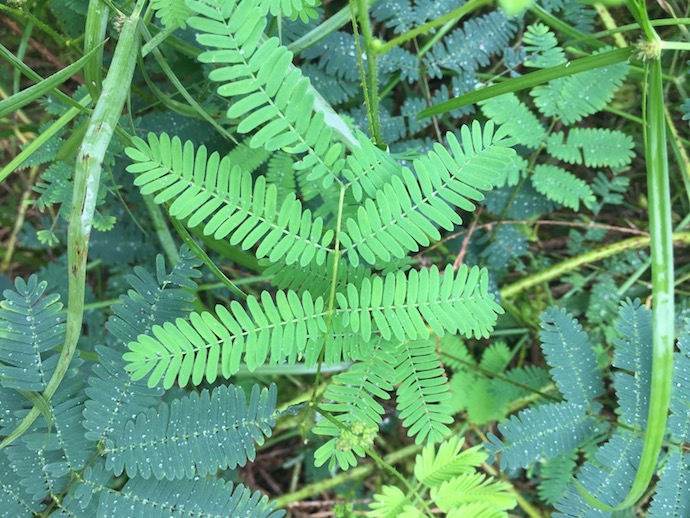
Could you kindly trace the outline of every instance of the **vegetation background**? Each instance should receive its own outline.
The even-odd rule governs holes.
[[[0,16],[0,365],[0,516],[249,516],[648,517],[690,516],[690,269],[686,245],[690,242],[690,99],[687,91],[690,7],[679,1],[586,4],[575,0],[324,1],[312,0],[1,0]]]

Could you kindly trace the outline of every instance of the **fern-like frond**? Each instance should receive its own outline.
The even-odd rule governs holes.
[[[139,334],[149,334],[152,327],[188,314],[192,310],[195,297],[193,293],[197,286],[195,280],[203,275],[198,269],[202,263],[187,246],[183,245],[180,250],[180,261],[167,273],[163,255],[156,255],[155,277],[143,267],[135,266],[133,274],[129,274],[125,277],[132,289],[111,307],[112,315],[106,324],[108,331],[124,344],[136,339]]]
[[[299,17],[302,22],[307,23],[310,19],[314,19],[318,18],[318,12],[315,8],[321,4],[321,0],[257,0],[257,3],[264,15],[269,13],[274,16],[282,15],[287,17],[294,21]]]
[[[504,126],[510,136],[514,138],[517,143],[532,149],[538,148],[546,138],[547,134],[545,129],[539,120],[529,108],[513,93],[508,93],[481,102],[480,106],[483,113],[497,124]]]
[[[580,202],[588,206],[594,202],[595,198],[590,186],[583,180],[559,167],[547,164],[540,164],[535,167],[534,172],[531,177],[532,184],[537,191],[552,200],[576,211],[579,210]]]
[[[659,476],[659,480],[649,511],[648,518],[661,518],[690,516],[690,454],[683,455],[677,451],[672,451],[664,467]]]
[[[294,158],[290,154],[280,151],[272,153],[267,165],[266,176],[267,182],[276,186],[277,192],[277,198],[278,204],[282,204],[289,195],[289,193],[296,191],[296,183],[295,172],[293,168],[294,163]]]
[[[484,350],[479,366],[480,368],[489,373],[494,374],[500,374],[508,365],[513,356],[513,352],[508,347],[504,341],[496,341]]]
[[[540,474],[542,479],[538,487],[539,498],[546,503],[553,505],[556,501],[560,500],[572,483],[573,473],[576,467],[576,450],[562,454],[548,460],[542,465]]]
[[[424,58],[424,64],[428,68],[430,77],[442,77],[441,69],[448,69],[460,73],[477,70],[481,66],[489,65],[491,57],[500,53],[509,43],[516,30],[516,22],[500,10],[495,10],[483,16],[469,19],[462,27],[455,30],[440,40]]]
[[[413,512],[417,510],[406,496],[404,492],[395,486],[387,485],[383,485],[380,493],[373,494],[373,501],[370,505],[370,510],[367,514],[368,517],[377,518],[396,518],[402,516],[407,516],[405,512]],[[411,516],[418,516],[418,514],[414,514]]]
[[[398,347],[396,354],[399,362],[395,369],[397,408],[404,427],[408,428],[408,436],[414,436],[417,445],[427,441],[438,442],[451,432],[446,425],[453,422],[452,410],[448,402],[451,396],[444,371],[435,347],[435,342],[421,340],[401,343]]]
[[[255,443],[261,445],[270,434],[275,423],[276,385],[260,390],[258,385],[254,385],[248,402],[243,388],[231,386],[219,386],[212,391],[204,390],[200,393],[193,392],[188,396],[174,400],[169,406],[163,402],[160,407],[138,415],[136,419],[128,422],[124,433],[116,442],[108,441],[105,451],[108,457],[106,466],[119,476],[125,469],[129,477],[139,476],[147,479],[152,476],[158,479],[191,478],[200,475],[214,474],[220,469],[233,469],[255,459],[256,453]]]
[[[33,190],[40,194],[39,198],[34,202],[42,213],[48,206],[60,204],[59,214],[66,220],[68,219],[68,209],[71,205],[72,193],[72,184],[71,180],[73,172],[73,166],[65,161],[55,161],[46,168],[34,185]]]
[[[395,358],[395,346],[389,342],[380,341],[365,361],[354,363],[346,372],[336,375],[324,395],[326,401],[320,407],[346,426],[345,430],[326,418],[318,422],[313,430],[316,434],[333,437],[315,451],[315,463],[318,467],[328,461],[331,468],[337,464],[344,470],[357,464],[355,454],[361,457],[365,455],[361,441],[365,444],[372,440],[382,420],[384,409],[374,398],[386,400],[390,399],[390,393],[393,389]]]
[[[365,197],[374,198],[377,194],[395,176],[401,176],[401,168],[396,162],[391,155],[376,147],[366,135],[359,133],[358,137],[359,147],[353,149],[352,155],[348,156],[346,166],[343,171],[343,176],[347,180],[346,187],[350,188],[356,201],[360,202]]]
[[[581,325],[564,309],[549,307],[540,317],[542,330],[540,337],[547,363],[551,366],[551,374],[560,391],[568,402],[586,409],[593,413],[598,411],[601,405],[592,401],[604,393],[604,388],[599,371],[597,367],[596,355],[587,335],[582,329]]]
[[[574,128],[569,131],[566,139],[563,132],[554,132],[547,138],[547,152],[553,156],[572,164],[584,164],[588,167],[620,167],[628,165],[634,156],[633,148],[634,144],[632,138],[621,131],[597,128]]]
[[[350,82],[358,82],[360,78],[356,55],[357,50],[355,44],[354,36],[351,32],[339,31],[335,31],[327,36],[322,40],[320,45],[314,45],[304,51],[300,57],[308,59],[318,59],[318,68],[327,74],[336,78]],[[360,44],[363,43],[360,36]]]
[[[308,79],[304,77],[299,69],[292,67],[292,53],[274,37],[261,41],[267,21],[261,9],[253,2],[226,2],[219,0],[190,0],[188,4],[197,14],[187,22],[200,33],[197,38],[198,42],[210,48],[198,57],[203,62],[223,65],[209,73],[210,80],[222,83],[218,90],[219,95],[236,98],[227,112],[228,118],[240,120],[237,131],[243,133],[256,131],[250,142],[252,147],[264,147],[269,150],[283,149],[295,154],[306,154],[297,168],[311,170],[310,179],[323,179],[324,188],[336,181],[343,166],[342,145],[333,141],[331,128],[324,123],[324,111],[314,112],[315,98]]]
[[[639,299],[632,301],[628,299],[622,303],[614,326],[620,337],[614,341],[614,358],[612,365],[621,370],[614,373],[614,384],[619,405],[620,421],[625,424],[642,430],[646,428],[649,404],[649,393],[651,385],[652,371],[652,351],[650,345],[652,341],[652,318],[651,311],[640,303]]]
[[[34,500],[35,496],[22,482],[22,477],[17,473],[16,469],[6,457],[6,452],[0,453],[0,500],[3,504],[2,511],[3,515],[9,517],[37,516],[44,510],[46,506],[44,502]]]
[[[202,264],[187,247],[183,246],[180,251],[180,261],[167,273],[163,256],[157,255],[155,277],[142,267],[135,267],[133,274],[127,276],[127,280],[134,289],[120,297],[120,301],[111,307],[113,314],[106,324],[107,329],[124,345],[134,340],[140,335],[150,335],[152,327],[187,315],[193,308],[194,297],[188,290],[196,290],[197,284],[193,280],[201,275],[197,268]],[[85,391],[89,398],[85,403],[83,425],[87,430],[85,434],[86,438],[100,442],[107,438],[114,439],[124,432],[125,423],[133,416],[155,405],[163,392],[158,388],[148,388],[144,382],[132,380],[125,369],[125,363],[119,350],[100,345],[95,347],[100,361],[94,365]]]
[[[412,4],[411,0],[382,0],[372,5],[370,11],[374,20],[381,22],[384,27],[391,29],[397,34],[405,32],[418,25],[420,25],[425,22],[419,19]]]
[[[512,402],[535,395],[535,391],[544,391],[551,383],[551,379],[547,371],[543,368],[531,365],[528,365],[524,367],[511,369],[503,374],[504,379],[498,378],[492,378],[489,389],[490,393],[499,401]]]
[[[302,62],[300,65],[301,72],[306,76],[317,91],[324,97],[325,101],[333,105],[341,104],[345,103],[360,93],[360,85],[354,81],[349,81],[327,72],[315,64]]]
[[[436,487],[455,476],[472,473],[486,460],[487,456],[481,449],[481,445],[462,450],[464,439],[457,434],[438,445],[437,451],[432,442],[427,442],[421,454],[416,456],[414,473],[417,479],[426,486],[430,488]]]
[[[20,277],[15,280],[15,290],[6,289],[3,293],[4,299],[0,303],[0,382],[4,387],[27,391],[43,392],[57,364],[58,355],[52,350],[63,342],[65,331],[65,316],[61,312],[62,307],[59,294],[45,295],[48,282],[38,280],[37,276],[32,275],[27,282]]]
[[[31,496],[32,501],[36,503],[64,491],[70,484],[73,473],[83,469],[87,461],[96,451],[96,443],[92,441],[85,441],[81,425],[83,404],[85,397],[83,393],[84,373],[80,368],[84,362],[77,358],[71,364],[62,383],[58,388],[45,409],[43,417],[36,420],[30,432],[23,435],[20,440],[14,442],[2,450],[2,460],[8,459],[11,468]]]
[[[443,361],[445,366],[451,369],[455,372],[461,373],[466,372],[473,372],[472,367],[477,365],[477,362],[469,351],[464,341],[453,335],[449,334],[445,334],[440,340],[440,349]]]
[[[135,163],[127,167],[128,172],[137,174],[134,184],[140,187],[142,194],[156,194],[154,201],[160,204],[173,200],[169,209],[171,215],[179,219],[189,218],[186,224],[191,228],[205,222],[203,229],[204,235],[213,235],[215,239],[229,238],[230,244],[239,245],[246,251],[261,241],[256,251],[257,258],[267,257],[273,262],[283,260],[289,264],[298,260],[303,265],[314,259],[320,265],[325,261],[333,235],[333,231],[323,229],[323,219],[312,217],[311,211],[302,209],[302,205],[293,193],[288,195],[279,207],[276,187],[266,183],[265,177],[260,176],[253,180],[251,174],[232,164],[227,158],[221,159],[218,153],[208,154],[205,145],[195,150],[190,140],[183,144],[176,136],[171,140],[165,133],[158,137],[149,133],[148,143],[138,138],[133,139],[134,148],[127,148],[126,153]]]
[[[267,291],[263,291],[260,300],[250,295],[246,301],[249,312],[236,301],[232,301],[228,309],[220,305],[216,306],[217,317],[208,312],[192,313],[189,321],[178,318],[175,322],[153,327],[152,336],[140,335],[136,341],[129,344],[130,351],[123,355],[133,379],[137,380],[148,376],[148,386],[155,386],[162,380],[163,388],[170,388],[176,382],[183,387],[190,381],[196,386],[205,379],[210,383],[216,381],[219,372],[225,379],[237,372],[243,359],[251,371],[265,363],[269,357],[272,363],[281,363],[287,359],[294,363],[298,354],[303,354],[306,348],[326,332],[324,305],[322,297],[313,300],[308,290],[300,297],[293,291],[277,291],[274,301]]]
[[[226,155],[231,164],[236,164],[240,166],[242,170],[253,173],[276,154],[262,148],[257,149],[250,145],[250,138],[246,138],[231,150]]]
[[[564,63],[566,60],[563,50],[558,46],[558,42],[555,36],[547,26],[538,22],[528,26],[523,38],[523,42],[527,56],[523,64],[528,67],[541,68],[553,67]]]
[[[98,516],[126,516],[130,518],[149,518],[153,516],[173,516],[183,510],[187,516],[210,516],[268,518],[282,518],[286,513],[282,510],[275,510],[275,503],[269,503],[268,498],[257,491],[253,492],[241,484],[235,485],[231,482],[218,479],[197,478],[191,481],[185,480],[157,480],[153,478],[147,480],[137,477],[128,481],[120,491],[106,490],[101,493]]]
[[[520,263],[519,258],[528,252],[528,243],[524,231],[513,225],[500,225],[494,234],[492,240],[488,246],[481,251],[481,257],[485,259],[485,264],[495,275],[502,271],[508,269],[516,262]]]
[[[352,264],[358,265],[361,258],[368,263],[387,262],[394,258],[404,258],[409,251],[419,251],[419,245],[428,246],[431,239],[438,240],[441,236],[436,225],[450,231],[463,221],[455,211],[455,207],[472,212],[475,208],[474,202],[485,199],[480,190],[489,191],[498,175],[516,153],[510,148],[502,130],[495,131],[491,121],[483,129],[475,120],[471,128],[464,126],[460,130],[462,145],[452,133],[446,135],[451,152],[438,143],[427,155],[414,160],[415,175],[409,168],[403,168],[401,176],[395,176],[380,190],[376,193],[375,200],[369,199],[358,209],[356,219],[348,219],[344,226],[347,232],[340,232],[340,239],[344,251]]]
[[[441,510],[445,512],[455,509],[466,512],[460,516],[477,516],[468,512],[462,507],[472,504],[480,504],[496,511],[504,511],[516,507],[516,495],[508,491],[512,488],[509,482],[501,481],[496,481],[484,474],[475,472],[461,475],[443,483],[439,487],[431,489],[431,497]]]
[[[354,363],[347,371],[334,376],[323,397],[329,402],[320,405],[323,409],[346,422],[362,421],[368,425],[378,427],[384,413],[384,409],[375,399],[389,400],[395,383],[395,349],[389,342],[381,342],[368,361]],[[314,432],[319,433],[318,424]],[[325,424],[329,421],[321,421],[320,424]]]
[[[379,72],[383,75],[382,80],[385,81],[388,74],[397,73],[402,81],[406,81],[412,84],[417,82],[420,77],[420,65],[419,60],[416,55],[401,47],[395,46],[378,59]]]
[[[613,506],[617,505],[626,497],[635,477],[641,454],[643,441],[641,437],[634,437],[629,434],[615,433],[607,443],[597,450],[596,461],[587,461],[576,476],[577,480],[589,493],[604,504]],[[554,506],[558,512],[554,514],[554,518],[595,518],[607,515],[601,510],[593,507],[585,501],[578,489],[572,484],[570,488]]]
[[[315,297],[322,296],[326,298],[330,292],[334,268],[335,254],[329,254],[326,263],[320,266],[313,263],[304,266],[294,263],[287,265],[279,263],[270,264],[266,259],[259,264],[267,266],[263,273],[266,277],[270,277],[270,283],[280,289],[289,289],[297,292],[308,291]],[[349,265],[341,256],[337,270],[336,288],[340,291],[349,283],[357,285],[361,283],[364,278],[372,276],[372,271],[362,265],[355,267]]]
[[[191,11],[184,1],[186,0],[151,0],[151,8],[156,11],[156,17],[160,19],[163,24],[166,28],[175,28],[186,29],[186,19],[190,16]]]
[[[610,102],[615,92],[621,85],[629,70],[629,65],[625,63],[617,63],[551,81],[548,85],[539,86],[532,89],[531,94],[534,98],[535,104],[544,116],[551,117],[557,117],[565,124],[569,125],[579,121],[584,117],[600,111]],[[609,48],[604,48],[593,53],[596,54],[610,50]]]
[[[596,432],[596,420],[586,415],[581,404],[567,403],[556,403],[527,409],[512,417],[504,424],[499,424],[498,429],[503,436],[502,440],[493,434],[488,433],[489,442],[484,446],[494,454],[501,453],[501,469],[520,467],[526,467],[540,458],[550,458],[569,451],[577,447],[586,439]]]
[[[449,264],[442,277],[436,265],[420,271],[410,270],[406,276],[403,272],[389,273],[384,279],[380,277],[364,278],[360,285],[349,284],[345,293],[336,293],[339,308],[337,314],[343,318],[343,324],[355,332],[361,333],[363,341],[368,341],[373,332],[378,331],[385,340],[394,339],[401,341],[408,339],[426,338],[429,333],[426,323],[440,336],[446,331],[461,334],[468,337],[488,337],[502,308],[494,301],[494,296],[488,292],[487,270],[463,265],[456,273]]]

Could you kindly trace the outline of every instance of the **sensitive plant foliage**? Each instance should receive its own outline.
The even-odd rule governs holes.
[[[516,506],[516,496],[509,492],[511,487],[507,482],[497,480],[477,472],[477,468],[486,460],[487,455],[477,446],[462,450],[464,441],[456,436],[439,444],[437,449],[431,444],[427,444],[415,460],[414,480],[410,482],[410,490],[406,492],[396,486],[384,485],[380,493],[375,494],[367,516],[376,517],[415,516],[425,516],[424,512],[432,504],[437,507],[449,517],[475,516],[503,518],[508,518],[508,511]]]
[[[489,213],[524,220],[560,206],[599,214],[604,204],[622,204],[628,177],[613,177],[633,162],[633,139],[619,129],[597,128],[590,117],[609,105],[630,67],[622,62],[543,83],[524,95],[507,94],[481,102],[479,120],[458,122],[453,118],[475,111],[469,106],[442,118],[416,120],[421,109],[481,87],[477,73],[490,65],[496,76],[569,64],[552,30],[497,11],[467,17],[462,1],[380,0],[371,9],[379,35],[403,35],[395,46],[350,32],[314,22],[323,12],[317,1],[277,0],[152,0],[157,24],[139,23],[146,47],[179,93],[170,95],[141,67],[149,91],[132,90],[133,107],[157,101],[171,111],[122,118],[105,158],[109,180],[80,197],[72,154],[80,131],[65,132],[64,125],[87,128],[88,118],[74,106],[91,101],[84,88],[45,107],[52,121],[42,127],[43,146],[26,145],[16,162],[28,168],[50,163],[35,184],[39,207],[72,222],[80,199],[100,205],[89,224],[95,229],[89,255],[95,267],[104,264],[110,298],[132,289],[109,307],[110,319],[86,312],[84,330],[108,329],[79,341],[83,357],[70,362],[66,380],[51,397],[42,395],[62,361],[65,323],[58,286],[37,280],[51,274],[17,279],[0,304],[0,433],[12,441],[0,455],[0,490],[10,501],[9,514],[71,516],[172,514],[282,516],[262,493],[223,480],[253,460],[283,414],[275,409],[282,389],[234,381],[248,372],[266,384],[265,372],[316,372],[317,386],[300,423],[309,438],[307,463],[347,470],[367,455],[383,466],[376,452],[386,444],[391,424],[401,425],[420,448],[410,486],[385,483],[374,495],[370,516],[421,516],[437,507],[448,516],[505,516],[518,503],[508,483],[476,471],[486,458],[479,445],[464,450],[453,417],[460,411],[476,426],[498,421],[501,438],[490,434],[487,449],[500,455],[503,468],[535,467],[540,497],[557,508],[555,516],[600,516],[573,483],[573,479],[605,504],[621,502],[634,478],[649,406],[651,322],[638,303],[624,303],[616,327],[613,384],[620,427],[608,427],[599,415],[605,403],[601,354],[566,310],[547,309],[542,318],[542,349],[551,370],[524,364],[524,342],[487,341],[502,316],[497,284],[518,270],[549,265],[528,252],[529,229],[516,223],[475,233],[452,267],[453,235],[483,201]],[[649,516],[688,514],[687,402],[687,332],[681,335],[671,404],[670,437]],[[67,2],[65,10],[50,6],[67,34],[105,37],[109,13]],[[371,97],[388,150],[377,147],[360,129],[368,127],[360,83],[369,74],[388,90],[406,92],[404,101]],[[617,304],[613,277],[601,277],[584,311],[607,337],[613,332],[600,309]],[[220,269],[228,261],[261,273],[273,287],[262,291],[237,289]],[[582,30],[592,23],[587,10],[570,0],[542,6]],[[170,259],[172,270],[132,224],[144,210]],[[197,296],[203,261],[238,298],[205,285],[208,296]],[[66,242],[58,220],[35,233],[44,248]],[[176,250],[162,217],[165,211],[191,249]],[[24,436],[15,432],[32,405],[40,417]],[[232,149],[198,119],[201,115],[226,138],[241,142]],[[86,80],[99,89],[101,69],[85,67]],[[508,304],[509,319],[539,311]],[[183,85],[175,74],[193,70],[194,84]],[[587,251],[584,237],[567,243],[572,250]],[[134,261],[155,263],[155,270],[123,266]],[[43,94],[22,91],[21,106]],[[122,208],[110,208],[113,193],[125,200]],[[626,264],[612,260],[611,273],[621,274]],[[575,293],[588,284],[573,275]],[[594,57],[610,50],[598,44]],[[50,79],[44,93],[61,83]],[[1,100],[0,113],[13,111]],[[513,39],[522,33],[522,49]]]
[[[45,420],[20,440],[6,448],[0,482],[8,515],[19,516],[51,510],[58,515],[98,516],[124,513],[128,516],[145,516],[158,509],[183,505],[194,512],[238,516],[245,513],[276,518],[283,515],[259,493],[224,481],[199,478],[199,474],[214,474],[220,469],[244,464],[255,457],[255,446],[271,435],[276,417],[276,386],[261,390],[256,384],[248,398],[242,388],[228,386],[159,403],[163,390],[134,381],[127,375],[119,348],[134,336],[147,336],[157,323],[189,313],[193,299],[188,290],[197,288],[199,260],[185,246],[180,252],[180,262],[168,272],[160,255],[154,275],[139,267],[128,279],[132,289],[115,304],[107,326],[114,342],[95,348],[100,361],[91,367],[79,360],[72,363],[68,377],[48,404],[42,405]],[[44,294],[45,285],[32,276],[27,283],[18,278],[15,291],[6,290],[3,304],[13,312],[0,315],[5,330],[12,322],[13,333],[2,335],[2,352],[10,357],[13,370],[6,367],[1,392],[3,406],[8,417],[1,422],[3,435],[15,426],[31,401],[11,389],[18,385],[33,391],[33,385],[55,370],[57,361],[52,348],[36,348],[34,355],[13,355],[10,348],[17,333],[38,337],[50,332],[43,342],[49,344],[65,332],[57,314],[59,296]],[[113,480],[126,472],[129,481],[117,491],[110,488]],[[69,498],[50,504],[50,497],[69,489]],[[28,322],[25,331],[15,326],[22,321]]]
[[[440,341],[442,360],[446,368],[452,372],[449,383],[452,396],[449,401],[454,411],[466,411],[469,419],[476,424],[486,424],[492,421],[503,421],[514,407],[519,406],[534,397],[536,391],[541,392],[548,390],[552,383],[545,369],[534,366],[508,368],[515,352],[510,350],[504,342],[497,341],[484,350],[480,362],[476,361],[465,345],[456,337],[447,334]]]
[[[340,263],[341,256],[354,267],[385,265],[441,238],[437,225],[449,231],[462,222],[453,207],[473,210],[500,170],[508,164],[514,154],[502,132],[489,123],[483,128],[477,123],[446,136],[450,150],[440,145],[413,162],[414,172],[386,158],[360,137],[356,152],[345,156],[322,112],[316,109],[309,83],[291,63],[291,54],[275,39],[261,40],[266,21],[252,2],[188,4],[199,14],[189,22],[199,32],[199,42],[215,47],[201,55],[203,62],[221,64],[208,77],[221,83],[219,93],[234,99],[226,115],[239,120],[238,132],[254,132],[249,145],[270,151],[281,148],[302,158],[293,165],[306,182],[316,183],[322,191],[337,187],[341,194],[334,218],[316,218],[289,192],[279,207],[276,188],[260,176],[254,178],[238,164],[167,135],[134,140],[127,153],[134,163],[127,168],[144,194],[155,194],[154,203],[170,202],[169,213],[192,228],[203,225],[203,233],[250,251],[258,244],[257,257],[288,266],[298,261],[301,268]],[[435,268],[366,276],[331,289],[328,297],[287,291],[248,297],[245,304],[216,305],[216,315],[207,312],[170,322],[131,343],[125,357],[134,380],[148,377],[148,386],[210,382],[233,375],[244,363],[252,371],[265,364],[304,363],[312,366],[322,357],[341,361],[335,351],[351,350],[349,359],[369,362],[373,343],[379,340],[396,344],[391,365],[400,384],[396,395],[403,423],[418,442],[440,439],[450,431],[446,425],[452,421],[438,354],[423,343],[407,342],[428,337],[427,325],[439,335],[448,332],[477,337],[487,337],[501,310],[489,293],[485,270],[463,267],[457,272]],[[360,455],[365,451],[350,439],[342,441],[342,430],[326,419],[314,430],[333,437],[317,455],[317,465],[327,460],[344,468],[356,464],[351,450]],[[344,390],[328,392],[335,405],[352,404],[373,418],[364,425],[377,427],[381,420],[381,409],[371,397],[348,398]],[[351,217],[344,215],[343,201],[348,194],[361,201],[365,201]],[[382,374],[354,369],[361,376],[356,384],[365,390],[368,377]],[[375,167],[378,163],[387,163],[387,171]],[[344,332],[352,344],[342,344]]]
[[[591,128],[573,128],[566,133],[562,131],[548,132],[546,126],[530,108],[513,93],[509,93],[481,102],[481,111],[497,124],[501,124],[518,143],[532,149],[538,150],[545,145],[546,152],[554,158],[570,164],[583,165],[591,168],[600,167],[623,168],[629,165],[634,157],[632,138],[618,130]],[[627,63],[620,63],[615,65],[577,74],[551,81],[546,85],[533,88],[530,93],[536,107],[543,117],[553,117],[568,126],[602,109],[609,103],[628,71]],[[592,186],[571,172],[550,162],[536,164],[531,170],[519,169],[519,175],[528,175],[536,191],[555,202],[577,211],[581,203],[592,209],[596,201]],[[555,36],[545,25],[538,23],[528,26],[524,41],[526,54],[525,66],[541,69],[566,63],[567,59]]]
[[[503,467],[526,467],[546,459],[543,475],[547,481],[540,490],[545,498],[553,502],[560,517],[611,516],[610,512],[600,511],[587,502],[573,482],[570,474],[574,472],[577,483],[607,505],[615,506],[626,496],[635,476],[635,470],[641,454],[643,441],[639,434],[647,425],[652,358],[648,345],[652,339],[651,312],[638,301],[628,300],[621,304],[615,327],[619,336],[614,342],[614,386],[619,407],[619,422],[626,427],[607,432],[595,418],[602,407],[594,399],[602,393],[603,385],[596,367],[595,353],[586,335],[572,317],[564,311],[551,308],[542,315],[542,347],[553,378],[563,397],[563,402],[546,404],[522,411],[498,427],[503,439],[489,433],[488,449],[499,455]],[[687,467],[678,449],[684,439],[669,445],[668,467],[661,472],[654,513],[670,512],[680,516],[688,510],[690,491],[686,483]],[[687,431],[687,406],[690,401],[684,381],[686,376],[688,328],[679,339],[680,352],[676,354],[678,367],[674,374],[672,393],[672,423],[683,422],[681,435]],[[606,441],[578,471],[572,458],[575,451],[597,437]],[[564,490],[558,499],[553,487]],[[674,427],[670,425],[669,430],[673,434]]]

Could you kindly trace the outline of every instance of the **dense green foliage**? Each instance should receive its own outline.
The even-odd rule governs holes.
[[[642,0],[611,11],[570,0],[502,3],[502,10],[483,0],[319,2],[315,0],[160,0],[112,3],[95,0],[0,2],[0,35],[10,43],[0,45],[0,180],[5,181],[0,285],[0,499],[2,516],[307,516],[311,498],[331,492],[328,506],[337,516],[596,517],[639,512],[652,518],[690,514],[690,332],[687,261],[674,260],[674,246],[690,242],[687,74],[688,7],[668,1],[669,24],[656,30]],[[34,49],[70,66],[34,69]]]

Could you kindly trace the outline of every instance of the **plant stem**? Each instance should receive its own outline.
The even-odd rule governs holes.
[[[17,218],[6,247],[6,254],[0,266],[0,271],[8,272],[17,243],[17,237],[23,226],[27,211],[30,205],[30,198],[32,193],[32,189],[39,169],[37,165],[31,168],[27,184],[18,207]]]
[[[455,109],[506,93],[514,92],[529,88],[560,78],[625,61],[629,59],[633,51],[632,47],[626,47],[570,61],[564,64],[529,73],[517,78],[512,78],[506,81],[462,95],[421,111],[418,115],[418,120],[434,115],[445,113]]]
[[[647,84],[646,121],[644,134],[648,189],[651,250],[653,300],[652,317],[653,338],[652,349],[652,375],[648,414],[641,457],[633,483],[627,496],[615,507],[604,505],[578,484],[578,488],[587,502],[601,509],[613,511],[625,509],[632,506],[644,495],[655,472],[665,433],[671,393],[675,336],[673,238],[671,219],[671,200],[668,170],[662,75],[660,59],[647,62],[648,78]]]
[[[381,149],[385,149],[386,147],[382,138],[378,104],[379,104],[378,82],[376,62],[377,53],[375,49],[375,44],[368,12],[367,0],[356,0],[356,4],[358,17],[364,43],[365,55],[367,62],[367,73],[362,77],[363,84],[367,85],[368,94],[367,109],[372,137],[374,144]],[[359,43],[356,31],[356,24],[353,10],[353,28],[355,31],[355,42],[358,47]],[[359,51],[360,67],[363,59],[362,53]]]
[[[331,275],[331,283],[328,306],[328,315],[326,323],[326,329],[330,331],[332,319],[334,312],[335,298],[338,282],[338,270],[341,256],[340,243],[340,236],[344,203],[345,186],[341,184],[340,188],[339,201],[335,236],[333,269]],[[318,365],[315,377],[314,385],[314,389],[312,393],[311,402],[316,404],[317,394],[317,389],[320,383],[321,371],[325,350],[327,344],[324,340],[324,344],[319,354]]]
[[[609,30],[614,31],[617,27],[615,20],[611,15],[609,11],[605,5],[601,3],[594,4],[594,6],[604,26]],[[618,32],[614,32],[613,37],[617,47],[623,48],[629,46],[625,39],[622,33]]]
[[[531,275],[505,287],[500,290],[501,298],[510,298],[541,283],[555,279],[568,272],[590,263],[595,262],[627,250],[649,246],[652,237],[641,236],[613,243],[592,251],[585,253],[562,262],[535,274]],[[690,245],[690,232],[679,232],[671,234],[671,240]]]
[[[65,341],[57,365],[42,395],[48,402],[55,393],[68,369],[76,349],[81,330],[84,310],[84,295],[88,246],[97,199],[103,160],[129,92],[129,86],[133,76],[139,44],[138,33],[139,16],[146,0],[138,0],[132,15],[125,20],[111,66],[103,85],[103,90],[94,109],[83,141],[78,154],[74,182],[74,186],[68,233],[68,303]],[[17,427],[0,444],[0,449],[9,445],[27,430],[41,413],[35,405]]]
[[[157,235],[162,248],[172,266],[178,265],[180,259],[179,252],[171,232],[168,227],[161,207],[154,202],[152,195],[144,195],[143,199],[149,215],[153,229]]]
[[[84,37],[84,55],[98,48],[96,56],[92,59],[88,61],[84,68],[84,73],[85,85],[91,97],[95,99],[101,91],[102,83],[103,50],[102,43],[106,36],[106,32],[108,21],[109,9],[107,5],[100,0],[89,0]]]
[[[0,42],[0,56],[16,69],[20,70],[25,76],[38,83],[44,80],[44,78],[38,74],[20,60],[3,45]],[[62,101],[73,107],[85,112],[87,110],[76,101],[62,92],[56,87],[56,86],[50,89],[50,93]]]

